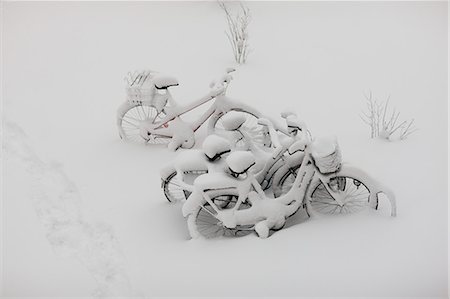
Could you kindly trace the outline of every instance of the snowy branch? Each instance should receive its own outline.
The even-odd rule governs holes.
[[[219,5],[224,12],[226,16],[228,28],[228,31],[225,32],[230,43],[234,57],[235,61],[239,64],[244,64],[246,61],[249,53],[248,32],[248,26],[251,20],[251,16],[249,8],[240,3],[240,13],[232,14],[227,6],[224,1],[219,1]]]
[[[389,140],[393,137],[394,133],[398,132],[399,139],[405,139],[417,130],[413,125],[415,119],[409,120],[411,121],[406,120],[399,122],[400,113],[395,108],[391,110],[389,106],[390,96],[385,102],[380,102],[372,96],[372,91],[369,95],[365,95],[367,111],[363,112],[360,116],[361,120],[370,127],[370,135],[372,139],[377,137]]]

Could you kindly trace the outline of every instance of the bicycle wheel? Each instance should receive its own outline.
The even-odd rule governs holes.
[[[222,113],[217,114],[212,116],[210,120],[209,127],[209,134],[227,135],[227,132],[224,127],[222,119],[227,113],[237,113],[243,115],[246,119],[241,128],[247,132],[252,138],[252,141],[261,146],[266,147],[270,147],[271,145],[270,137],[267,133],[264,126],[258,124],[258,120],[261,115],[256,111],[252,111],[246,108],[231,108],[229,111]],[[237,141],[237,146],[244,145]]]
[[[191,193],[190,191],[184,189],[182,184],[179,180],[177,176],[177,172],[175,171],[169,175],[166,179],[162,180],[161,187],[167,200],[170,202],[176,202],[183,201],[187,199]],[[207,171],[187,171],[183,174],[184,184],[193,185],[194,180],[199,176],[203,174],[207,173]]]
[[[205,238],[228,237],[238,237],[247,235],[254,232],[253,225],[239,225],[234,228],[228,228],[222,225],[222,224],[216,217],[217,213],[207,202],[199,207],[197,211],[190,215],[188,221],[192,224],[191,229],[193,229],[195,233]],[[237,196],[233,195],[220,195],[212,198],[212,200],[220,209],[225,209],[233,208],[237,201]],[[239,210],[251,207],[248,203],[242,203],[239,208]]]
[[[357,213],[369,207],[369,203],[370,191],[362,182],[355,178],[337,175],[329,179],[327,183],[318,180],[315,186],[311,186],[313,190],[308,199],[312,208],[319,213],[328,215]]]
[[[165,144],[169,142],[171,138],[166,136],[157,136],[149,135],[148,138],[143,138],[141,134],[141,124],[145,122],[148,123],[154,123],[160,121],[165,117],[164,111],[158,112],[156,108],[145,103],[139,104],[130,104],[126,103],[119,108],[117,122],[120,137],[125,140],[141,144],[151,143],[152,144]]]

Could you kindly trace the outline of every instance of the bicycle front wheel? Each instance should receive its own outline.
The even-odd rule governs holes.
[[[187,200],[187,199],[191,193],[190,191],[183,188],[183,185],[193,185],[194,180],[199,176],[203,174],[207,173],[207,171],[199,170],[200,171],[193,170],[191,171],[187,171],[183,173],[183,181],[185,181],[181,183],[177,175],[177,171],[173,172],[164,179],[162,179],[161,187],[162,187],[164,194],[166,198],[169,202],[178,202]]]
[[[207,203],[202,205],[188,217],[188,223],[191,235],[191,237],[215,238],[220,237],[238,237],[247,235],[254,231],[253,225],[238,225],[234,228],[227,228],[216,218],[217,212]],[[220,195],[212,198],[213,203],[222,210],[232,208],[235,206],[238,197],[234,195]],[[246,209],[251,206],[247,203],[241,203],[239,210]]]
[[[356,213],[369,208],[370,191],[365,184],[356,178],[345,176],[341,176],[338,174],[332,177],[326,183],[318,179],[312,187],[310,195],[308,199],[313,210],[321,214],[331,215]]]
[[[369,207],[370,192],[368,188],[360,179],[346,175],[340,175],[339,172],[334,175],[328,177],[326,182],[319,179],[313,180],[309,188],[311,191],[308,192],[306,198],[313,210],[321,214],[331,215],[342,214],[350,214],[359,212]],[[297,176],[299,166],[294,168],[288,167],[281,171],[274,183],[273,188],[274,196],[277,197],[287,193],[292,187]]]

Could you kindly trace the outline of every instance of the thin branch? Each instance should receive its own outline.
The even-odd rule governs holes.
[[[248,33],[248,26],[251,20],[250,10],[241,1],[240,6],[240,12],[234,15],[231,13],[224,1],[219,1],[219,6],[225,13],[227,21],[228,31],[226,34],[230,43],[235,60],[239,64],[245,63],[247,56],[249,52]]]
[[[417,128],[413,127],[414,119],[411,119],[411,120],[408,125],[407,125],[405,129],[403,129],[401,135],[400,134],[400,139],[405,139],[405,138],[418,130]]]
[[[398,123],[400,114],[395,108],[391,111],[389,106],[390,102],[390,94],[385,102],[379,102],[373,95],[370,90],[369,94],[364,94],[367,111],[363,111],[360,115],[361,120],[370,127],[370,132],[371,138],[380,137],[388,139],[396,132],[400,131],[399,135],[400,139],[404,139],[417,130],[413,125],[414,119],[410,121],[406,120]]]

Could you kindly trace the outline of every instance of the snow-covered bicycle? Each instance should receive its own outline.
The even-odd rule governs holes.
[[[255,162],[250,152],[246,151],[240,151],[230,154],[227,159],[228,173],[209,173],[198,177],[194,183],[194,191],[183,206],[183,215],[188,217],[188,225],[191,238],[205,237],[230,236],[244,235],[254,231],[262,238],[268,237],[270,230],[279,230],[284,226],[286,219],[296,213],[301,207],[305,208],[308,215],[319,213],[331,214],[356,212],[368,207],[378,208],[379,194],[384,193],[390,201],[391,207],[391,217],[396,215],[395,195],[387,188],[369,176],[362,170],[341,164],[341,154],[336,141],[329,139],[318,139],[305,144],[303,158],[289,191],[277,198],[269,198],[263,191],[251,170]]]
[[[270,188],[274,179],[278,184],[282,175],[276,175],[279,169],[282,169],[283,173],[290,169],[294,169],[298,167],[302,159],[301,145],[305,142],[303,138],[311,139],[309,132],[303,136],[297,132],[302,130],[307,131],[306,125],[299,126],[299,122],[287,121],[288,130],[291,137],[283,146],[279,141],[277,132],[271,121],[260,117],[257,123],[263,127],[263,131],[268,133],[265,144],[272,144],[271,148],[259,146],[260,142],[255,142],[255,137],[246,129],[241,128],[245,122],[245,118],[241,115],[230,111],[223,119],[223,126],[227,133],[230,140],[229,142],[218,136],[214,135],[209,135],[205,140],[201,150],[192,150],[180,153],[176,160],[168,166],[161,170],[161,186],[165,196],[169,202],[183,201],[192,193],[194,180],[200,175],[210,172],[215,169],[221,169],[216,166],[223,156],[227,156],[231,149],[250,150],[256,158],[254,170],[256,179],[263,189],[266,190]]]
[[[192,148],[195,142],[194,133],[209,119],[207,132],[211,133],[223,130],[221,118],[228,112],[234,111],[243,115],[246,120],[244,125],[251,128],[258,128],[257,120],[261,115],[258,111],[240,102],[233,100],[226,96],[226,92],[232,78],[230,74],[234,69],[229,68],[219,79],[211,83],[209,92],[201,98],[183,106],[178,105],[172,97],[169,88],[178,85],[178,81],[174,77],[164,76],[152,71],[148,71],[130,74],[126,77],[127,87],[127,100],[119,107],[117,115],[117,122],[120,138],[140,143],[155,144],[167,144],[170,149],[175,150],[180,147],[187,148]],[[208,109],[192,123],[185,122],[179,117],[212,100],[214,100]]]

